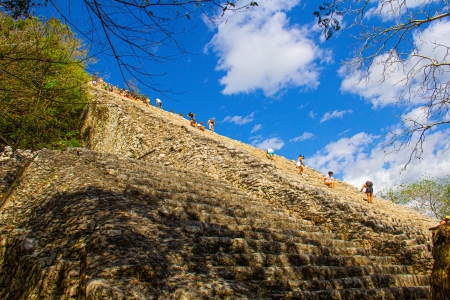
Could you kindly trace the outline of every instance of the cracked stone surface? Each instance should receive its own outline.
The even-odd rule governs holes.
[[[188,121],[177,115],[93,88],[92,97],[97,102],[89,107],[83,131],[87,147],[60,151],[42,150],[38,152],[4,150],[0,155],[0,196],[2,200],[10,192],[0,211],[0,299],[70,299],[76,297],[79,289],[81,248],[87,251],[87,299],[425,299],[429,298],[429,276],[432,265],[430,238],[427,228],[436,224],[435,220],[412,210],[378,198],[369,206],[358,189],[338,180],[334,190],[323,186],[323,175],[307,166],[303,176],[296,175],[295,162],[279,156],[273,162],[266,159],[263,151],[209,131],[202,132],[189,126]]]

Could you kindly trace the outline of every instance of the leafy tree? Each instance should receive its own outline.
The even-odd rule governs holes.
[[[97,57],[102,56],[106,60],[113,59],[118,67],[124,80],[133,79],[138,81],[144,86],[159,93],[175,92],[169,88],[160,86],[157,81],[158,77],[166,75],[166,72],[149,71],[149,66],[155,63],[160,64],[166,63],[188,53],[187,47],[182,41],[184,36],[196,28],[195,19],[206,19],[212,22],[222,22],[226,12],[244,11],[259,4],[255,1],[249,0],[242,0],[218,2],[214,0],[163,0],[159,1],[141,0],[82,0],[78,1],[54,0],[16,0],[12,1],[0,2],[0,8],[13,16],[26,16],[33,13],[33,7],[39,7],[46,6],[59,13],[61,19],[90,44],[93,55]],[[160,47],[164,47],[164,51],[160,51]]]
[[[0,111],[2,111],[0,121],[0,144],[5,145],[10,145],[14,148],[25,148],[36,149],[44,147],[59,148],[69,145],[78,145],[79,128],[81,124],[80,117],[87,100],[85,87],[88,77],[85,71],[85,54],[82,49],[82,44],[70,30],[67,26],[56,19],[51,19],[44,23],[35,18],[16,20],[4,14],[0,14]]]
[[[437,178],[426,176],[414,182],[394,186],[394,187],[382,190],[378,195],[380,197],[398,204],[406,205],[412,207],[420,212],[428,214],[440,219],[444,216],[450,214],[450,175],[442,178]]]
[[[37,6],[41,6],[41,2],[39,1],[25,0],[4,0],[0,1],[0,9],[2,9],[10,13],[11,16],[15,19],[17,19],[21,17],[28,17],[30,16],[30,12],[32,8]],[[43,0],[44,4],[45,4],[49,1],[47,0]]]
[[[414,158],[421,158],[423,151],[423,145],[429,133],[437,128],[448,128],[450,123],[449,101],[450,89],[450,45],[443,44],[440,40],[428,42],[420,39],[421,34],[433,25],[448,19],[450,13],[448,0],[420,0],[416,1],[400,0],[380,0],[376,1],[360,0],[334,0],[320,6],[314,13],[326,39],[329,39],[342,29],[341,24],[344,20],[347,24],[346,28],[355,38],[354,51],[344,63],[345,68],[349,74],[356,76],[361,82],[393,80],[392,74],[404,73],[393,85],[401,88],[396,101],[404,102],[408,105],[415,105],[419,102],[423,104],[418,111],[419,115],[401,117],[402,127],[398,130],[393,131],[387,140],[385,147],[394,146],[395,151],[403,150],[409,146],[413,146],[409,158],[408,163]],[[373,68],[379,68],[383,71],[381,78],[374,76]],[[432,51],[425,51],[431,47]]]

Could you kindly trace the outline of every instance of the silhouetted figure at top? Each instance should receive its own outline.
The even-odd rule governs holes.
[[[190,112],[186,115],[188,116],[190,120],[195,120],[195,114],[192,112]]]
[[[209,130],[212,132],[214,132],[215,121],[214,121],[211,117],[208,121]]]

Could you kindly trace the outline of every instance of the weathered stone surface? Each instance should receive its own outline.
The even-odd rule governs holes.
[[[449,299],[450,297],[450,268],[449,270],[450,262],[450,225],[448,224],[444,226],[439,226],[433,233],[433,256],[435,260],[432,272],[431,279],[431,283],[432,299],[440,300]]]
[[[80,275],[80,253],[83,248],[87,253],[87,299],[200,299],[204,298],[247,299],[426,299],[429,295],[429,276],[432,264],[428,227],[437,222],[414,211],[380,199],[369,206],[357,189],[340,181],[333,190],[323,186],[323,175],[307,167],[304,176],[297,176],[294,162],[278,156],[274,162],[267,162],[263,151],[208,131],[202,132],[189,126],[187,121],[177,115],[150,107],[94,89],[93,97],[99,101],[87,113],[84,131],[87,146],[93,150],[71,149],[62,152],[41,150],[31,163],[23,156],[6,153],[0,154],[1,193],[10,192],[0,213],[1,250],[0,259],[0,299],[68,299],[77,295]],[[10,187],[21,169],[22,174],[11,191]],[[31,159],[37,153],[26,153]]]

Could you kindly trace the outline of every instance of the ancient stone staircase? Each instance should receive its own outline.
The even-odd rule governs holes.
[[[310,221],[297,218],[276,207],[241,190],[231,187],[227,182],[209,177],[197,172],[181,171],[170,167],[79,149],[74,149],[62,153],[45,150],[39,154],[35,165],[30,167],[21,184],[1,214],[3,244],[1,282],[1,299],[73,297],[77,287],[79,249],[85,247],[88,253],[88,299],[137,299],[199,299],[203,298],[256,299],[427,299],[429,276],[416,274],[411,266],[399,265],[395,257],[378,255],[377,251],[363,247],[357,242],[345,240],[325,226],[315,225]],[[35,245],[25,251],[23,246],[27,243]],[[22,263],[10,261],[23,256]],[[14,290],[19,283],[22,288]]]
[[[80,253],[83,248],[87,250],[87,299],[427,299],[429,295],[430,248],[427,227],[434,224],[435,220],[378,198],[370,207],[356,188],[339,181],[335,190],[322,186],[323,175],[307,167],[304,177],[296,175],[293,161],[278,156],[274,163],[265,159],[263,151],[219,135],[190,128],[181,117],[94,89],[94,96],[99,102],[87,113],[85,131],[87,145],[94,150],[72,149],[63,152],[43,150],[27,168],[0,212],[1,251],[0,299],[69,299],[78,295],[81,275]],[[0,162],[1,197],[27,160],[17,155]]]
[[[227,181],[232,186],[237,187],[259,199],[263,199],[300,219],[304,219],[326,226],[346,239],[360,242],[365,248],[374,248],[382,255],[395,255],[402,263],[413,264],[418,272],[427,273],[431,268],[429,234],[426,229],[437,222],[410,209],[377,199],[370,207],[364,200],[365,196],[358,189],[343,182],[338,182],[334,190],[325,187],[323,183],[323,175],[307,166],[304,176],[298,176],[295,171],[295,162],[278,156],[274,163],[266,159],[263,151],[248,145],[208,131],[202,132],[188,125],[188,121],[178,115],[132,101],[101,90],[93,89],[93,98],[97,104],[91,106],[86,118],[84,129],[87,147],[94,150],[111,153],[174,167],[183,170],[202,172],[204,177],[209,176]]]

